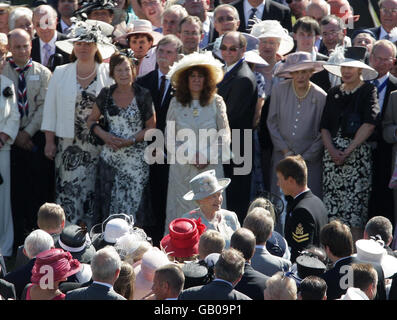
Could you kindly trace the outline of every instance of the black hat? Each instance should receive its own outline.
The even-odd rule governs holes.
[[[358,35],[362,33],[365,33],[369,35],[376,40],[377,37],[376,36],[371,30],[367,29],[360,29],[362,30],[358,30],[353,33],[352,37],[351,38],[353,42],[354,40],[357,36]]]
[[[56,248],[61,248],[65,250],[70,252],[73,258],[79,260],[79,262],[84,263],[90,264],[91,260],[96,252],[96,251],[90,240],[87,229],[76,225],[70,225],[65,227],[60,235],[60,237],[56,244]]]
[[[80,8],[75,11],[73,15],[78,17],[87,18],[87,14],[88,15],[95,10],[110,10],[113,14],[113,10],[116,6],[115,2],[111,0],[90,0],[88,1],[83,1],[83,2]]]
[[[184,289],[197,286],[204,285],[208,283],[212,280],[211,275],[208,268],[207,267],[204,262],[200,261],[201,262],[188,262],[183,265],[182,268],[183,274],[184,272],[185,278]]]
[[[299,278],[303,279],[311,275],[315,276],[319,276],[323,274],[326,270],[326,265],[316,257],[311,255],[303,254],[296,258],[297,269]]]

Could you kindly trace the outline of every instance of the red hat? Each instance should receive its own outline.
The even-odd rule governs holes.
[[[206,227],[205,225],[201,223],[201,218],[198,219],[179,218],[172,220],[169,226],[169,234],[162,239],[160,244],[162,249],[164,250],[172,256],[179,258],[190,257],[198,253],[198,249],[199,239],[202,233],[205,231]]]
[[[80,263],[77,259],[73,259],[72,255],[68,252],[61,249],[55,248],[44,251],[37,255],[34,266],[32,270],[31,282],[35,284],[39,284],[41,277],[51,275],[51,274],[48,270],[41,267],[50,267],[53,275],[53,281],[55,282],[68,277],[78,272],[81,267]]]

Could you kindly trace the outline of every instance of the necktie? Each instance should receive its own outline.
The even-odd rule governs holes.
[[[160,105],[161,105],[165,91],[166,83],[166,77],[167,76],[163,75],[161,77],[160,89],[159,89]]]
[[[250,31],[254,23],[255,23],[253,19],[255,19],[253,18],[257,16],[255,14],[257,10],[257,8],[252,8],[251,11],[251,13],[248,20],[247,25],[247,31]]]
[[[21,119],[24,115],[24,113],[27,117],[29,112],[28,108],[27,91],[26,86],[26,82],[24,73],[32,66],[32,59],[30,59],[26,65],[22,68],[16,65],[12,58],[11,60],[10,58],[10,63],[13,68],[15,69],[18,74],[18,107],[21,117]]]
[[[386,34],[383,39],[388,40],[390,40],[390,35],[388,34]]]
[[[48,66],[48,64],[51,53],[50,51],[51,49],[50,45],[47,43],[45,43],[43,47],[44,49],[44,53],[43,58],[42,65],[47,66]]]

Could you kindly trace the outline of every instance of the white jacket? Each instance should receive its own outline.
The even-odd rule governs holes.
[[[7,141],[4,147],[1,148],[0,151],[9,151],[10,147],[13,143],[18,133],[19,129],[20,118],[20,114],[18,110],[16,93],[13,82],[5,76],[0,75],[0,131],[6,134],[10,137]],[[6,87],[11,87],[13,94],[9,97],[5,97],[3,92]]]
[[[43,114],[43,119],[41,127],[41,131],[48,131],[55,132],[56,136],[64,138],[74,138],[75,108],[77,93],[77,82],[76,74],[77,62],[67,64],[57,67],[54,72],[49,84],[45,100]],[[106,86],[109,86],[114,83],[113,79],[109,77],[109,66],[106,62],[98,65],[97,77],[96,95],[98,95],[102,88]]]

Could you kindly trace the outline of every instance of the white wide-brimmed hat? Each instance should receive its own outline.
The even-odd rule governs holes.
[[[253,63],[259,66],[266,66],[270,65],[266,62],[266,60],[262,58],[259,54],[258,50],[248,50],[250,51],[246,51],[244,54],[245,61],[249,63]]]
[[[280,39],[280,45],[277,54],[284,55],[288,53],[293,49],[294,45],[293,38],[289,35],[288,30],[282,27],[279,21],[275,20],[266,20],[255,23],[252,27],[251,31],[251,35],[252,35],[259,39],[264,38],[276,38]]]
[[[197,175],[192,179],[191,179],[189,183],[191,187],[191,190],[183,196],[183,199],[190,201],[191,200],[200,200],[205,198],[213,194],[223,190],[231,183],[231,179],[225,178],[218,179],[215,174],[215,170],[207,170]]]
[[[363,47],[349,47],[337,46],[330,56],[328,61],[324,65],[324,69],[333,74],[339,77],[342,77],[341,71],[341,67],[354,67],[362,69],[362,77],[364,81],[372,80],[378,77],[378,72],[364,62],[365,60],[367,49]]]
[[[138,19],[133,21],[127,25],[127,32],[124,36],[126,39],[135,34],[147,34],[153,38],[153,46],[157,45],[157,44],[161,39],[163,36],[162,34],[153,30],[153,28],[152,24],[149,20],[143,19]]]
[[[72,27],[68,35],[68,39],[55,42],[56,46],[63,51],[67,53],[71,54],[73,50],[73,46],[75,42],[92,42],[96,43],[98,49],[103,59],[109,58],[115,51],[115,46],[111,43],[110,39],[106,36],[102,29],[104,24],[95,20],[91,20],[88,24],[86,21],[77,21]]]
[[[362,240],[357,240],[355,244],[357,249],[357,259],[362,262],[373,263],[381,265],[385,278],[388,278],[394,275],[397,271],[397,259],[394,257],[388,254],[382,243],[379,242],[372,239],[360,239]]]
[[[279,64],[278,68],[275,72],[275,76],[283,78],[291,78],[291,72],[303,70],[313,69],[315,73],[322,71],[324,62],[322,61],[313,61],[310,53],[299,51],[290,54],[286,56],[285,62]]]
[[[222,81],[224,75],[223,70],[223,65],[218,59],[214,58],[211,51],[206,51],[202,53],[196,52],[186,55],[180,60],[174,63],[171,67],[167,75],[171,82],[173,86],[176,86],[178,82],[178,78],[182,72],[190,68],[197,66],[204,67],[208,69],[216,83]]]

